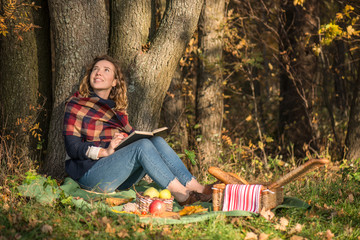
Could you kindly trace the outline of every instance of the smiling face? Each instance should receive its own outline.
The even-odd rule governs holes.
[[[108,99],[111,89],[116,86],[117,82],[116,78],[115,77],[115,66],[110,62],[106,60],[101,60],[96,63],[93,68],[90,75],[90,85],[98,96],[104,99]]]

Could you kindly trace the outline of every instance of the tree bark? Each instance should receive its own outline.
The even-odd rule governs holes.
[[[304,157],[303,144],[310,144],[316,149],[312,111],[313,90],[316,73],[317,61],[305,39],[309,36],[316,35],[317,31],[317,23],[316,19],[319,10],[317,1],[312,0],[305,2],[304,10],[301,6],[294,6],[293,1],[284,1],[282,7],[285,11],[283,17],[284,22],[280,29],[280,33],[282,42],[280,45],[281,61],[282,67],[280,77],[280,96],[282,100],[280,102],[280,120],[279,127],[281,138],[284,142],[290,142],[294,144],[295,154]],[[309,42],[315,41],[311,37]]]
[[[179,151],[184,152],[188,147],[188,134],[187,127],[186,106],[184,94],[182,89],[183,77],[182,71],[180,66],[178,66],[174,74],[169,88],[168,93],[164,100],[162,111],[165,124],[170,130],[170,134],[174,137],[173,141],[178,143],[180,147]],[[190,165],[187,162],[186,165]]]
[[[203,1],[201,0],[168,0],[165,12],[159,27],[156,31],[153,38],[149,35],[151,24],[154,14],[149,8],[148,1],[140,1],[124,0],[122,1],[114,1],[112,7],[112,15],[111,46],[110,51],[113,56],[123,61],[123,65],[128,77],[129,118],[130,122],[135,128],[145,130],[150,130],[158,126],[160,116],[160,112],[163,101],[170,84],[172,76],[183,53],[187,44],[191,37],[197,25],[198,19]],[[144,49],[141,48],[148,41],[148,48]]]
[[[51,65],[50,64],[50,46],[48,37],[49,33],[48,23],[45,19],[47,18],[47,10],[46,3],[42,3],[36,2],[36,5],[42,4],[42,8],[35,10],[32,8],[24,8],[18,9],[15,13],[16,20],[9,26],[9,29],[15,28],[20,15],[26,14],[32,23],[38,24],[42,28],[38,28],[20,34],[23,40],[19,40],[17,35],[11,30],[8,35],[0,37],[0,82],[1,86],[0,91],[0,101],[2,110],[0,118],[3,125],[11,136],[18,136],[17,143],[21,145],[22,151],[24,155],[18,157],[34,157],[35,150],[30,151],[39,140],[38,138],[31,137],[30,129],[38,122],[42,123],[41,128],[45,128],[46,122],[43,118],[37,118],[43,109],[39,108],[45,98],[49,96],[43,87],[49,81]],[[36,134],[43,133],[37,129]],[[43,23],[40,25],[39,20]]]
[[[84,68],[95,56],[107,53],[109,28],[109,19],[105,1],[89,1],[85,0],[73,1],[63,1],[49,0],[50,18],[52,28],[54,49],[55,56],[54,61],[53,94],[53,105],[50,125],[49,144],[47,150],[48,153],[44,168],[45,172],[56,178],[60,178],[64,176],[64,162],[66,155],[62,133],[65,100],[78,89],[79,82],[84,72]]]
[[[358,70],[357,79],[357,80],[354,87],[353,93],[353,97],[350,110],[350,113],[348,125],[348,129],[346,137],[345,145],[348,150],[346,153],[346,159],[351,160],[359,159],[360,157],[360,143],[359,139],[360,133],[360,99],[359,95],[360,87],[360,73]],[[360,69],[359,63],[356,69]]]
[[[201,50],[199,74],[197,88],[196,112],[197,122],[200,126],[201,141],[198,142],[198,158],[202,168],[206,168],[217,162],[220,154],[221,140],[221,134],[223,118],[223,93],[221,64],[222,58],[222,49],[223,43],[221,26],[225,16],[225,0],[205,0],[199,22],[199,49]]]

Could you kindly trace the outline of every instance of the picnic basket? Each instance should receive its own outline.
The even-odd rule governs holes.
[[[147,214],[149,211],[149,207],[151,203],[155,200],[160,200],[164,202],[166,206],[166,211],[168,212],[172,212],[173,210],[173,203],[174,197],[173,195],[170,199],[152,198],[148,196],[143,196],[143,192],[136,192],[136,202],[139,207],[139,209],[142,213],[144,210]]]
[[[283,202],[284,197],[283,190],[285,185],[303,176],[307,173],[330,162],[328,159],[312,159],[290,172],[274,182],[268,183],[253,183],[256,184],[261,184],[262,186],[260,197],[259,209],[263,209],[268,210],[274,208]],[[213,185],[212,191],[213,190],[213,211],[219,211],[222,209],[223,203],[224,194],[223,194],[226,184],[249,184],[246,180],[237,175],[233,173],[225,172],[220,169],[216,167],[210,167],[208,172],[223,183]]]

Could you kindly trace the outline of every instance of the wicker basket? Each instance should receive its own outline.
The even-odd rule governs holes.
[[[170,199],[152,198],[148,197],[150,196],[142,196],[143,192],[136,192],[136,202],[138,205],[141,212],[145,211],[147,214],[149,211],[149,207],[151,203],[155,200],[160,200],[164,202],[166,206],[166,211],[168,212],[172,212],[173,210],[173,202],[174,198],[173,195]]]
[[[317,168],[325,165],[329,163],[330,161],[326,159],[312,159],[279,179],[275,182],[272,183],[262,184],[263,186],[260,197],[260,204],[259,209],[262,210],[263,209],[268,210],[274,208],[283,202],[284,197],[283,192],[284,185],[285,185],[303,176],[307,173]],[[211,167],[208,172],[224,183],[220,184],[215,184],[212,189],[213,191],[213,210],[218,211],[222,210],[224,194],[223,194],[226,184],[248,184],[245,180],[234,174],[225,172],[215,167]]]
[[[284,198],[283,191],[283,187],[277,188],[279,189],[270,190],[265,186],[263,186],[262,189],[260,196],[260,200],[259,209],[263,209],[268,210],[274,208],[278,205],[282,203]],[[224,192],[224,190],[226,186],[226,184],[215,184],[212,189],[213,191],[213,200],[212,198],[213,206],[213,211],[221,211],[223,206]]]

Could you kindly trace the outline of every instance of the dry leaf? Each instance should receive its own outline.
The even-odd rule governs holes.
[[[264,207],[260,212],[260,215],[264,217],[266,219],[270,221],[275,215],[274,213],[269,210],[266,211]]]
[[[14,237],[15,237],[16,240],[23,238],[21,237],[23,236],[19,233],[16,233]]]
[[[302,225],[298,223],[289,231],[289,234],[300,233],[302,230]]]
[[[8,203],[4,203],[3,208],[5,211],[9,211],[10,207]]]
[[[303,240],[306,239],[300,236],[295,235],[291,237],[290,240]]]
[[[284,227],[288,226],[289,222],[286,218],[282,217],[280,219],[280,225]]]
[[[45,233],[52,234],[53,229],[52,226],[48,225],[49,224],[44,224],[41,229],[42,232]]]
[[[102,217],[101,221],[103,222],[101,223],[108,224],[111,222],[110,219],[109,219],[105,216],[103,217]]]
[[[260,232],[259,239],[260,240],[267,240],[269,238],[269,234],[261,233]]]
[[[105,232],[111,234],[115,234],[115,230],[116,232],[115,228],[112,228],[109,222],[108,224],[107,222]]]
[[[326,239],[329,240],[333,240],[331,239],[335,236],[334,235],[331,231],[331,230],[328,229],[326,232]]]
[[[117,206],[133,201],[134,198],[116,198],[112,197],[114,198],[106,198],[105,201],[107,204],[113,207],[113,206]]]
[[[258,238],[256,234],[252,232],[247,232],[245,239],[245,240],[249,240],[253,239],[257,240]]]
[[[281,224],[277,224],[273,227],[276,229],[282,231],[286,231],[286,227],[279,225]]]
[[[194,214],[206,211],[208,211],[208,209],[207,208],[203,208],[203,207],[199,205],[197,206],[186,206],[181,210],[179,211],[179,215],[182,216]]]
[[[162,232],[161,234],[162,236],[171,235],[172,233],[173,232],[169,229],[171,228],[165,227]]]
[[[275,225],[275,229],[277,229],[281,231],[286,231],[286,227],[288,226],[289,222],[286,218],[282,217],[281,217],[279,222],[280,223]]]
[[[120,238],[126,238],[130,237],[128,233],[128,230],[127,229],[123,229],[121,232],[117,233],[117,236]]]
[[[354,198],[353,194],[349,194],[348,198],[347,199],[349,203],[350,203],[354,202]]]

